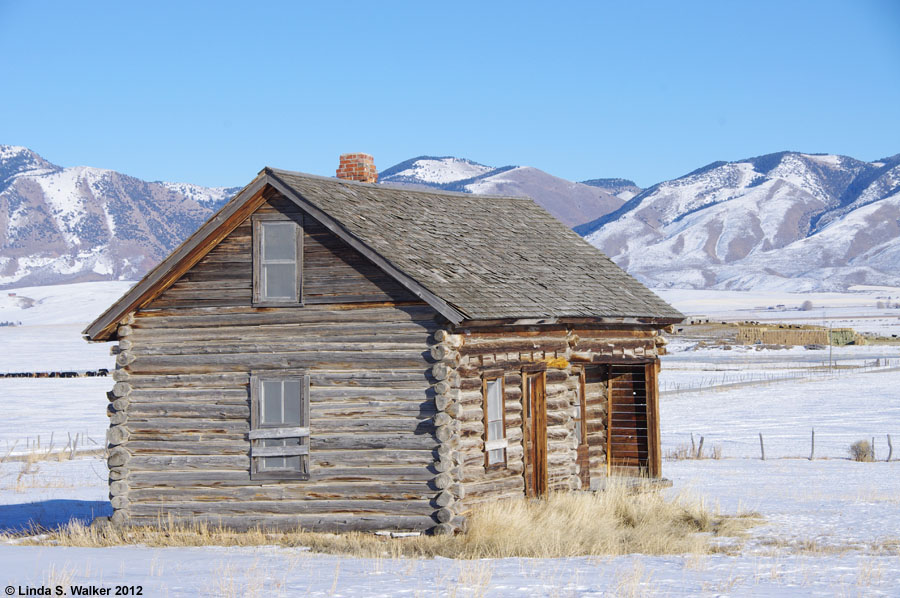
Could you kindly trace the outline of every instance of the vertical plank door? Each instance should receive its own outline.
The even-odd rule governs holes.
[[[610,367],[609,391],[608,458],[610,475],[651,476],[650,463],[646,364],[638,365],[614,365]]]

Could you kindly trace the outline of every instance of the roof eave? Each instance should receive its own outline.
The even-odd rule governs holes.
[[[536,326],[557,324],[562,325],[594,324],[599,325],[634,325],[649,326],[661,328],[682,322],[685,317],[663,316],[604,317],[598,316],[596,317],[557,317],[535,318],[508,318],[486,319],[466,319],[457,325],[465,327],[498,326]]]

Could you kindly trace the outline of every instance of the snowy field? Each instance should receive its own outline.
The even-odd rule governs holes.
[[[640,554],[613,558],[453,560],[365,559],[313,554],[300,548],[150,548],[141,546],[97,549],[0,545],[0,582],[24,586],[67,584],[140,585],[147,596],[900,596],[900,393],[899,347],[848,347],[835,349],[833,359],[844,368],[824,368],[822,351],[691,350],[677,345],[663,361],[661,408],[663,453],[672,452],[704,437],[705,449],[720,448],[722,459],[665,460],[662,473],[674,482],[670,493],[690,492],[727,512],[756,511],[766,520],[722,554],[655,557]],[[0,371],[90,369],[113,365],[106,346],[91,347],[78,336],[84,324],[123,293],[128,283],[92,283],[16,291],[36,303],[25,309],[9,296],[0,297],[0,321],[23,321],[22,327],[0,328],[5,350],[0,357]],[[19,530],[33,523],[52,525],[109,513],[105,462],[96,456],[28,463],[10,458],[0,464],[0,530]],[[100,440],[106,427],[105,393],[112,384],[110,377],[67,379],[0,379],[0,393],[7,408],[0,424],[0,459],[9,445],[40,437],[45,449],[51,432],[59,449],[77,432]],[[856,463],[845,458],[852,441],[875,438],[877,463]],[[722,301],[720,313],[705,305],[701,313],[712,315],[766,304],[758,297]],[[700,299],[688,297],[682,302],[669,296],[681,310],[689,314]],[[894,462],[886,463],[888,433],[898,444]],[[811,429],[816,428],[816,460],[809,461]],[[767,460],[760,460],[759,433],[763,433]],[[784,297],[768,301],[787,305]]]
[[[900,288],[890,287],[856,286],[846,293],[827,292],[813,293],[734,291],[684,289],[655,289],[657,294],[688,316],[701,316],[718,321],[741,321],[780,322],[798,324],[831,326],[835,328],[850,327],[861,333],[871,333],[889,337],[893,334],[900,336],[900,307]],[[805,311],[800,309],[806,301],[812,302],[812,308]]]

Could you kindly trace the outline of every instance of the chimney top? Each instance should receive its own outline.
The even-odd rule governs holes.
[[[362,182],[372,183],[376,183],[378,179],[378,175],[373,156],[363,153],[349,153],[340,155],[340,163],[336,173],[337,178]]]

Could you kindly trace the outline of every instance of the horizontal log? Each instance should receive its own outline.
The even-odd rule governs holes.
[[[342,500],[322,499],[320,500],[285,500],[193,502],[185,501],[143,502],[132,502],[128,510],[133,516],[150,515],[160,512],[179,514],[211,515],[220,514],[259,514],[288,515],[356,513],[410,515],[427,515],[435,511],[429,501],[419,500]]]
[[[277,324],[329,324],[355,322],[408,322],[413,321],[434,322],[437,313],[429,306],[419,306],[407,305],[392,307],[354,306],[341,309],[330,307],[309,306],[302,309],[236,307],[226,308],[192,308],[172,310],[161,309],[153,310],[143,310],[138,313],[134,327],[143,329],[156,328],[175,328],[179,329],[208,327]]]
[[[246,514],[225,516],[201,513],[196,515],[173,513],[173,521],[177,524],[181,523],[192,524],[202,522],[215,526],[242,531],[258,528],[270,530],[295,531],[299,529],[310,531],[335,532],[392,530],[409,531],[425,531],[434,527],[437,523],[431,516],[411,516],[360,514],[346,515],[264,515]],[[157,526],[162,521],[168,521],[168,517],[163,513],[132,515],[126,519],[126,525],[135,526]]]
[[[144,355],[130,363],[130,371],[134,374],[152,374],[176,372],[183,373],[206,373],[226,369],[232,371],[236,369],[247,371],[254,369],[262,370],[293,369],[337,369],[358,370],[362,364],[375,368],[412,368],[426,365],[425,359],[419,351],[394,351],[372,354],[341,351],[307,351],[286,353],[233,353],[217,355]]]
[[[367,361],[373,361],[374,357],[379,355],[389,357],[414,355],[424,362],[430,354],[424,344],[417,342],[356,342],[352,343],[315,340],[311,341],[301,338],[276,341],[263,339],[247,339],[242,342],[209,341],[174,344],[154,344],[136,343],[131,351],[136,359],[141,360],[148,356],[190,356],[259,353],[285,353],[330,352],[336,354],[347,353],[355,357],[359,354]],[[344,355],[343,361],[350,358]]]
[[[424,481],[416,482],[399,482],[383,481],[374,486],[371,482],[346,482],[312,483],[306,481],[294,484],[282,482],[274,484],[240,487],[214,488],[178,488],[158,487],[129,490],[128,496],[131,500],[137,502],[155,501],[159,502],[175,500],[196,502],[219,501],[241,502],[239,501],[349,499],[354,498],[372,500],[414,500],[428,502],[437,505],[434,499],[436,490]]]
[[[136,420],[159,417],[176,418],[203,418],[216,420],[227,419],[236,419],[247,420],[250,416],[250,409],[245,400],[245,404],[228,405],[208,404],[192,404],[188,402],[178,403],[164,402],[142,402],[129,404],[128,415]]]

